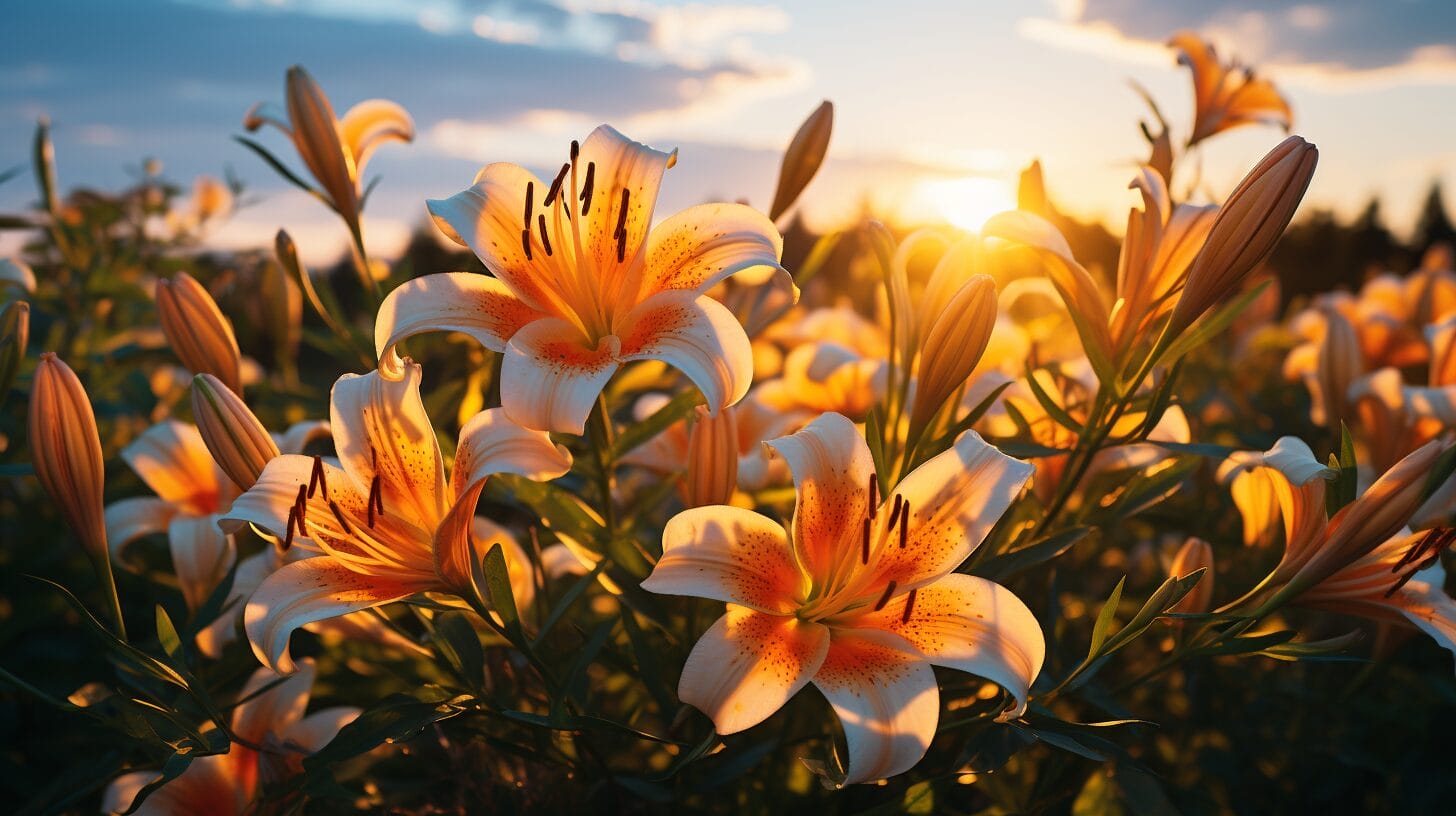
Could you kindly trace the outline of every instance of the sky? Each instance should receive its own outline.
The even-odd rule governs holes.
[[[346,239],[330,214],[233,140],[253,102],[282,102],[286,68],[302,63],[341,111],[371,96],[392,99],[409,109],[418,127],[415,143],[380,147],[367,173],[381,178],[365,219],[372,253],[387,256],[426,218],[424,201],[464,190],[483,163],[513,160],[549,177],[573,140],[605,121],[640,141],[681,151],[660,198],[659,217],[702,201],[744,199],[765,208],[771,199],[779,155],[803,117],[828,98],[837,109],[829,159],[801,205],[811,225],[830,228],[870,208],[906,221],[952,220],[973,227],[982,209],[1010,204],[1018,171],[1039,157],[1053,201],[1074,214],[1119,225],[1135,198],[1125,188],[1146,148],[1137,126],[1148,114],[1130,79],[1150,90],[1177,132],[1191,121],[1191,82],[1162,43],[1177,29],[1193,28],[1279,84],[1294,108],[1296,131],[1321,147],[1321,163],[1305,205],[1352,215],[1378,194],[1389,225],[1407,231],[1430,181],[1456,182],[1456,3],[1437,0],[1290,2],[1286,0],[968,0],[782,0],[778,3],[638,0],[50,0],[9,10],[7,46],[0,53],[0,170],[26,163],[35,120],[46,115],[53,123],[61,184],[116,188],[131,181],[146,158],[159,159],[174,182],[230,170],[249,185],[244,206],[208,238],[211,246],[265,247],[280,226],[294,234],[306,259],[331,259]],[[1258,125],[1216,138],[1197,155],[1198,196],[1219,199],[1284,133]],[[0,213],[32,205],[35,187],[23,175],[0,186]],[[265,130],[259,140],[298,166],[283,135]]]

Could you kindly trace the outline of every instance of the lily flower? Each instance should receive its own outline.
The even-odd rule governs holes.
[[[531,429],[581,433],[597,396],[620,365],[637,360],[657,359],[679,369],[700,389],[713,413],[742,399],[752,379],[753,356],[748,337],[729,309],[702,293],[732,274],[757,267],[780,268],[781,236],[766,216],[741,204],[707,204],[689,208],[649,230],[663,173],[674,164],[677,155],[650,149],[603,124],[579,146],[548,185],[517,165],[496,162],[481,170],[472,187],[448,199],[428,202],[436,223],[448,237],[471,249],[494,276],[446,272],[405,282],[385,299],[376,322],[376,344],[385,376],[399,376],[395,345],[409,336],[430,331],[456,331],[470,335],[492,351],[503,352],[501,388],[503,408],[513,420]]]
[[[1188,30],[1173,35],[1168,44],[1179,51],[1178,62],[1190,68],[1194,86],[1195,120],[1188,142],[1190,147],[1206,138],[1222,131],[1248,124],[1262,123],[1282,127],[1287,133],[1292,126],[1292,113],[1287,102],[1271,82],[1256,76],[1252,69],[1243,67],[1234,62],[1221,62],[1211,44]]]
[[[29,445],[36,477],[60,508],[90,557],[100,566],[107,565],[107,542],[103,508],[104,461],[94,413],[88,395],[73,370],[52,351],[41,354],[32,383],[27,421]]]
[[[1045,640],[1035,617],[1009,590],[985,579],[952,572],[975,549],[1022,490],[1033,468],[1002,454],[971,431],[961,436],[952,448],[915,469],[881,502],[870,450],[852,421],[838,414],[825,414],[797,433],[767,443],[787,461],[796,481],[797,503],[791,531],[752,511],[724,506],[694,508],[671,518],[664,532],[662,557],[642,586],[652,592],[725,600],[728,611],[699,640],[688,657],[679,685],[679,698],[711,716],[719,734],[732,734],[764,721],[811,681],[827,697],[843,727],[849,751],[845,783],[867,782],[901,773],[921,760],[936,730],[940,697],[932,664],[978,674],[1006,688],[1017,702],[1007,716],[1019,715],[1044,658]]]
[[[330,101],[316,81],[300,66],[292,66],[286,75],[286,115],[266,103],[257,103],[245,114],[244,127],[251,133],[266,124],[273,125],[291,139],[302,161],[321,186],[327,203],[342,217],[353,232],[358,233],[361,205],[361,180],[365,166],[375,149],[385,141],[411,142],[414,137],[414,122],[404,108],[389,100],[371,99],[356,104],[340,118],[336,117]]]
[[[152,792],[133,813],[143,816],[188,816],[205,813],[211,816],[241,816],[253,812],[262,788],[277,785],[303,772],[302,759],[320,749],[361,712],[355,707],[329,707],[305,716],[316,671],[312,661],[301,661],[301,671],[281,680],[268,669],[257,669],[239,693],[240,702],[233,710],[231,729],[242,741],[231,745],[227,753],[196,757],[179,776]],[[160,777],[155,771],[137,771],[118,776],[103,794],[102,812],[115,814],[128,811],[140,791]]]
[[[512,473],[534,479],[553,479],[569,470],[572,458],[543,432],[522,429],[496,408],[478,413],[462,427],[453,468],[447,479],[443,458],[419,392],[421,373],[419,365],[403,360],[400,379],[385,378],[378,372],[340,377],[332,390],[330,423],[341,468],[316,457],[282,455],[269,462],[255,484],[235,501],[222,520],[229,525],[252,523],[282,538],[284,549],[294,545],[322,554],[286,564],[264,579],[244,610],[245,627],[259,661],[284,673],[294,669],[288,650],[290,635],[303,625],[387,604],[421,592],[438,591],[459,595],[470,592],[470,561],[485,554],[476,535],[475,507],[486,480],[492,474]]]
[[[157,280],[155,295],[160,323],[168,342],[186,367],[194,374],[213,374],[232,391],[241,391],[242,383],[240,350],[230,321],[224,316],[214,299],[202,285],[186,273],[179,273],[172,279]]]

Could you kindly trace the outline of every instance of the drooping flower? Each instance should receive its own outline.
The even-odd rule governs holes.
[[[301,661],[300,671],[281,680],[265,667],[254,672],[237,696],[241,702],[233,709],[231,729],[245,744],[233,743],[227,753],[198,757],[178,776],[151,793],[134,813],[144,816],[241,816],[253,812],[261,792],[301,773],[303,759],[323,747],[361,712],[355,707],[329,707],[305,716],[315,675],[312,661]],[[135,771],[118,776],[103,794],[102,811],[108,813],[126,812],[142,789],[160,777],[155,771]]]
[[[245,114],[244,127],[253,132],[266,123],[275,126],[292,140],[300,158],[320,185],[329,203],[353,231],[358,232],[361,203],[361,180],[365,166],[373,151],[386,140],[409,142],[414,139],[414,123],[408,113],[396,103],[381,99],[369,99],[356,104],[340,118],[336,117],[332,105],[322,89],[301,66],[294,66],[286,73],[286,116],[266,103],[257,103]]]
[[[828,698],[844,729],[848,746],[847,783],[871,781],[903,772],[920,760],[936,730],[940,699],[931,664],[956,668],[988,678],[1010,691],[1019,713],[1043,661],[1045,642],[1038,623],[1024,604],[1001,585],[952,571],[979,545],[1031,476],[1031,466],[1000,453],[971,432],[912,472],[881,503],[870,450],[852,422],[838,414],[825,414],[800,432],[768,443],[787,460],[796,480],[797,503],[791,532],[751,510],[722,506],[691,509],[674,517],[664,530],[663,555],[642,587],[653,592],[725,600],[729,609],[699,640],[684,666],[678,696],[711,716],[719,733],[732,734],[762,722],[811,681]]]
[[[1212,45],[1193,32],[1180,31],[1170,39],[1168,44],[1179,51],[1179,62],[1191,70],[1194,89],[1195,119],[1188,142],[1191,146],[1217,133],[1247,124],[1262,123],[1282,127],[1286,132],[1292,127],[1292,113],[1287,102],[1271,82],[1255,75],[1254,71],[1233,62],[1225,63],[1220,61]]]
[[[682,370],[702,392],[711,411],[737,402],[747,391],[752,375],[752,350],[743,328],[724,306],[701,293],[732,274],[756,267],[780,268],[781,237],[767,217],[742,204],[708,204],[685,209],[648,232],[662,176],[677,156],[651,149],[604,125],[595,130],[547,185],[520,166],[498,162],[481,169],[472,187],[448,199],[428,202],[441,231],[474,252],[494,276],[460,273],[431,274],[405,283],[387,296],[378,314],[375,338],[382,372],[398,377],[395,344],[427,330],[465,332],[493,351],[504,353],[501,375],[502,402],[508,415],[527,428],[580,433],[600,391],[620,365],[636,360],[657,359]]]
[[[292,632],[305,624],[387,604],[426,590],[460,595],[470,591],[470,562],[483,555],[490,536],[475,517],[476,503],[489,475],[511,473],[535,479],[555,478],[570,469],[571,457],[543,432],[522,429],[496,408],[479,413],[463,425],[450,477],[419,393],[420,366],[404,360],[399,380],[386,378],[378,372],[340,377],[331,396],[331,425],[341,468],[314,457],[284,455],[270,461],[255,485],[236,500],[223,519],[230,524],[253,523],[284,539],[284,545],[316,550],[322,555],[286,564],[263,580],[245,610],[245,627],[258,657],[266,666],[291,671],[288,647]]]

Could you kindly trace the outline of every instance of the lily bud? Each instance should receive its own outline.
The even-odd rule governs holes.
[[[187,273],[178,273],[174,279],[157,281],[156,299],[162,329],[179,359],[194,374],[211,373],[233,392],[241,390],[240,351],[230,323],[205,288]]]
[[[1047,218],[1051,216],[1051,208],[1045,189],[1043,171],[1039,160],[1034,160],[1020,174],[1018,183],[1017,208]]]
[[[1364,365],[1358,334],[1352,323],[1339,313],[1332,311],[1327,318],[1325,335],[1317,349],[1315,371],[1311,377],[1312,417],[1314,421],[1337,430],[1342,419],[1346,418],[1348,403],[1347,394],[1351,386],[1363,371]]]
[[[697,507],[729,504],[737,487],[738,444],[737,421],[734,408],[730,407],[718,412],[717,416],[710,416],[705,408],[700,408],[689,434],[686,477],[684,481],[684,502],[689,507]]]
[[[36,477],[61,509],[90,556],[99,563],[107,563],[108,555],[103,506],[104,461],[92,406],[82,385],[71,368],[51,351],[41,355],[31,388],[28,419],[28,435]]]
[[[335,208],[351,228],[357,230],[359,222],[359,196],[354,158],[342,141],[334,110],[327,96],[315,80],[300,66],[295,65],[288,70],[286,82],[286,102],[295,146],[301,158],[328,195]]]
[[[1196,537],[1189,537],[1176,553],[1169,567],[1169,577],[1182,578],[1200,569],[1206,569],[1194,588],[1173,607],[1170,611],[1186,613],[1201,613],[1209,611],[1213,604],[1214,591],[1213,554],[1211,545],[1206,541]]]
[[[1189,326],[1227,293],[1237,288],[1242,281],[1272,250],[1292,218],[1311,180],[1318,158],[1317,148],[1298,136],[1290,136],[1273,149],[1242,181],[1220,208],[1203,247],[1190,266],[1184,290],[1176,306],[1170,328],[1176,334]]]
[[[817,172],[826,154],[833,123],[833,104],[826,99],[802,124],[785,152],[774,198],[769,214],[770,220],[777,220],[798,198]]]
[[[212,374],[197,374],[193,381],[192,408],[197,427],[209,452],[222,471],[242,490],[249,490],[257,480],[268,462],[279,455],[280,450],[263,425],[240,398]]]
[[[911,414],[910,431],[912,438],[925,427],[945,403],[973,372],[989,342],[997,311],[997,295],[994,281],[987,275],[974,275],[960,288],[932,324],[921,345],[919,377]]]
[[[15,300],[0,308],[0,404],[4,403],[24,359],[28,342],[29,320],[29,305],[26,301]]]

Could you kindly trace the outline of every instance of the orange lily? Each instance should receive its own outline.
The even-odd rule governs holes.
[[[542,432],[522,429],[497,409],[480,412],[463,426],[450,478],[419,392],[420,366],[404,360],[400,379],[387,379],[378,372],[340,377],[331,395],[331,425],[341,468],[314,457],[282,455],[268,463],[256,484],[235,501],[223,520],[231,524],[252,523],[283,538],[285,550],[293,543],[322,555],[288,563],[264,579],[244,610],[245,626],[256,655],[264,664],[285,672],[293,669],[287,646],[293,631],[309,623],[383,605],[428,590],[459,595],[469,591],[471,559],[481,557],[494,529],[475,519],[476,503],[489,475],[508,472],[535,479],[555,478],[570,469],[571,456]]]
[[[452,239],[474,251],[495,277],[460,272],[429,275],[405,283],[387,296],[376,319],[376,344],[384,374],[398,376],[394,346],[409,336],[430,331],[459,331],[504,355],[501,374],[502,405],[511,418],[528,428],[580,433],[598,395],[619,365],[636,360],[656,359],[678,368],[695,383],[714,412],[743,398],[752,379],[752,351],[745,331],[727,308],[702,293],[732,274],[756,267],[780,269],[781,236],[762,213],[740,204],[708,204],[688,208],[648,231],[662,177],[677,157],[639,144],[603,124],[578,146],[549,185],[514,164],[498,163],[482,168],[472,187],[448,199],[428,202],[437,225]]]
[[[226,754],[206,755],[193,760],[181,774],[150,794],[133,813],[143,816],[191,816],[198,813],[213,816],[241,816],[253,812],[261,786],[277,784],[302,772],[302,759],[320,749],[361,712],[355,707],[329,707],[305,716],[315,675],[313,662],[304,660],[298,673],[281,680],[267,668],[255,671],[239,693],[240,702],[233,711],[231,729],[243,742],[232,744]],[[140,790],[160,777],[154,771],[140,771],[123,774],[113,781],[103,795],[102,812],[115,814],[128,811]]]
[[[766,719],[811,681],[827,697],[844,729],[849,753],[845,783],[866,782],[902,773],[922,758],[937,728],[940,694],[930,665],[947,666],[980,675],[1006,688],[1016,700],[1011,716],[1020,713],[1044,658],[1045,641],[1034,615],[1007,589],[987,580],[952,572],[980,543],[1030,479],[1032,466],[1001,454],[972,431],[961,436],[953,447],[916,468],[895,489],[892,501],[880,502],[871,454],[861,434],[849,419],[832,413],[821,416],[800,432],[766,443],[787,461],[796,481],[797,501],[791,532],[753,511],[725,506],[695,508],[676,515],[664,530],[663,555],[642,587],[657,593],[702,597],[728,602],[727,612],[701,637],[689,656],[680,681],[679,697],[712,717],[719,734],[737,733]]]
[[[1220,61],[1212,45],[1194,33],[1182,30],[1173,36],[1168,44],[1179,51],[1179,62],[1191,70],[1194,88],[1195,120],[1188,142],[1191,146],[1214,134],[1247,124],[1263,123],[1281,127],[1287,132],[1292,126],[1292,112],[1287,102],[1271,82],[1256,76],[1253,70],[1232,62],[1225,63]]]

